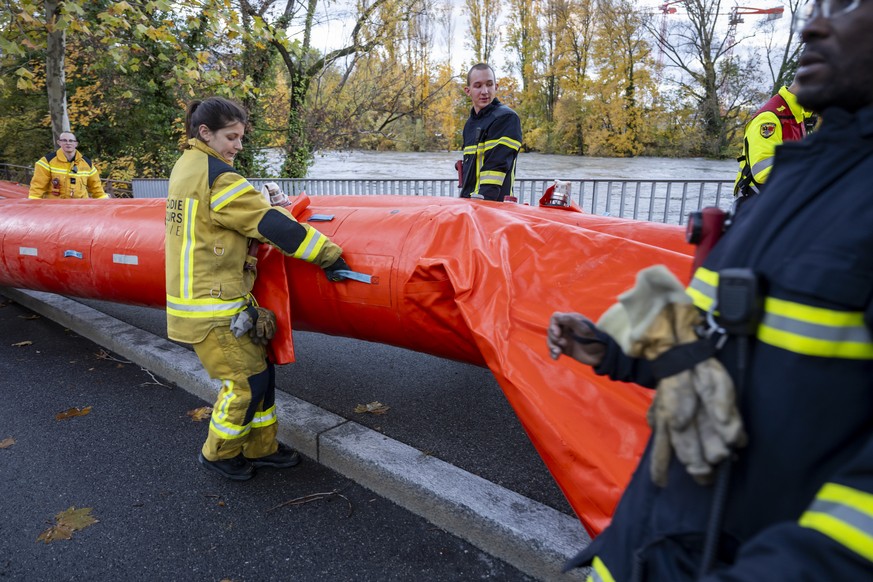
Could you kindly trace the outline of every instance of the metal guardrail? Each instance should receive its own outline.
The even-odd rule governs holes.
[[[717,206],[727,210],[732,203],[733,180],[593,180],[571,179],[571,199],[584,210],[593,214],[673,224],[684,224],[688,213],[709,206]],[[400,179],[394,180],[372,179],[249,179],[253,186],[259,189],[265,182],[274,181],[288,194],[306,193],[312,195],[399,195],[456,197],[458,192],[456,179]],[[520,204],[537,205],[540,197],[554,181],[545,179],[516,179],[515,190]],[[167,179],[134,179],[132,195],[136,198],[160,198],[167,196]]]
[[[33,167],[21,166],[6,164],[0,164],[0,179],[25,185],[29,184],[33,176]],[[126,181],[103,179],[102,182],[104,189],[110,196],[117,198],[133,198],[133,189],[131,181]]]
[[[581,209],[593,214],[673,224],[684,224],[688,213],[709,206],[717,206],[726,210],[733,202],[732,192],[733,182],[728,180],[595,180],[571,179],[571,198]],[[394,180],[374,179],[266,179],[254,178],[249,180],[256,189],[269,181],[277,182],[284,191],[290,194],[305,192],[312,195],[398,195],[456,197],[458,192],[456,179],[398,179]],[[119,198],[162,198],[167,196],[168,179],[135,179],[131,181],[103,180],[105,190],[112,196]],[[516,179],[515,190],[520,204],[537,205],[539,199],[553,181],[545,179]],[[33,172],[33,167],[0,164],[0,179],[25,184],[30,182]]]

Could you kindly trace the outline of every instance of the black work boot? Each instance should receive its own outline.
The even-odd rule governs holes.
[[[277,451],[273,454],[258,458],[246,459],[255,467],[289,468],[296,466],[300,461],[300,456],[297,451],[279,442]]]
[[[205,458],[201,452],[199,455],[199,462],[206,468],[221,475],[226,478],[233,480],[247,480],[253,477],[254,473],[254,466],[241,454],[229,459],[210,461]]]

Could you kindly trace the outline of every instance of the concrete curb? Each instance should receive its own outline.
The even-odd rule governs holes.
[[[503,488],[370,429],[277,390],[276,401],[280,422],[279,439],[305,455],[355,481],[496,557],[541,580],[583,580],[585,572],[560,573],[563,563],[591,541],[578,519]],[[81,303],[50,293],[0,287],[0,294],[68,328],[210,403],[214,402],[219,389],[218,382],[208,377],[193,351],[118,320]]]

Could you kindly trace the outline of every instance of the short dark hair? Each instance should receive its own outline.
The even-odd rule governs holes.
[[[186,114],[186,122],[187,138],[199,137],[199,127],[204,124],[213,132],[240,122],[247,126],[248,115],[243,107],[232,101],[219,97],[210,97],[203,100],[194,100],[189,103]]]
[[[483,70],[487,69],[491,71],[493,77],[495,82],[497,81],[496,73],[493,68],[489,64],[485,63],[477,63],[470,68],[467,75],[467,86],[471,85],[470,84],[470,79],[471,75],[474,70]]]

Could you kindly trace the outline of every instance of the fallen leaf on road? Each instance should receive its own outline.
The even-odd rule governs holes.
[[[14,438],[10,437],[9,437],[1,441],[0,442],[0,449],[3,449],[10,448],[15,442]]]
[[[11,344],[12,347],[22,347],[32,345],[33,341],[27,340],[25,341],[19,342]]]
[[[56,420],[62,420],[73,417],[79,416],[83,416],[89,414],[92,408],[91,406],[87,406],[83,408],[75,407],[59,413],[55,416]]]
[[[51,527],[40,534],[36,541],[42,541],[46,544],[61,539],[71,539],[73,532],[82,529],[100,521],[91,516],[92,508],[85,508],[77,509],[73,506],[65,511],[58,513],[55,517],[56,524]]]
[[[199,422],[204,420],[209,419],[213,409],[209,406],[206,406],[188,411],[187,413],[192,419],[192,421]]]
[[[356,406],[354,410],[357,413],[385,414],[390,408],[389,406],[385,405],[377,401],[366,404],[360,404]]]
[[[33,320],[38,319],[42,316],[35,314],[32,314],[28,315],[20,315],[17,317],[28,320]]]

